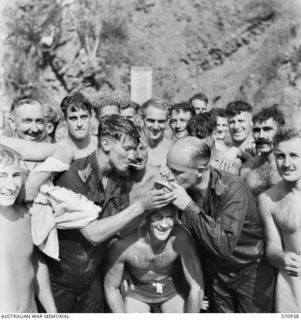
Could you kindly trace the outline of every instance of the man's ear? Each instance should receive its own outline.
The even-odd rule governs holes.
[[[15,120],[12,114],[9,114],[8,119],[7,117],[9,125],[14,132],[16,129]]]
[[[110,138],[106,137],[102,137],[101,140],[101,146],[103,151],[105,152],[109,152],[111,148],[112,144],[112,142]]]
[[[46,127],[46,131],[49,136],[54,130],[54,124],[52,123],[47,123]]]
[[[201,178],[202,177],[204,170],[205,172],[206,166],[202,165],[199,165],[197,169],[197,178]]]

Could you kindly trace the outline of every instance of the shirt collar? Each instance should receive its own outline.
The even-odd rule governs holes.
[[[222,182],[220,173],[216,169],[211,166],[210,167],[210,182],[209,180],[210,189],[214,189],[215,193],[217,196],[221,196],[225,193],[228,188],[229,187]]]

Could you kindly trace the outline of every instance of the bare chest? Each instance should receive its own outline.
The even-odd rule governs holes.
[[[164,249],[160,252],[155,252],[150,248],[143,248],[143,250],[138,250],[133,253],[128,261],[129,266],[137,270],[144,271],[152,271],[160,273],[165,270],[170,268],[177,258],[178,254],[173,250],[169,242]]]
[[[276,183],[280,181],[280,177],[277,170],[275,166],[270,164],[271,163],[263,163],[257,167],[249,169],[249,170],[245,176],[244,179],[247,184],[255,196],[259,195],[262,192],[268,189],[274,185]]]
[[[33,243],[31,233],[30,225],[30,221],[29,217],[19,219],[14,221],[5,219],[5,218],[0,216],[0,236],[1,250],[0,254],[2,262],[9,263],[19,262],[18,263],[19,266],[23,263],[27,263],[31,261],[33,250]]]
[[[294,197],[288,197],[283,199],[279,202],[277,204],[274,208],[273,213],[273,217],[278,227],[283,231],[287,233],[292,233],[301,232],[301,195],[300,198]]]

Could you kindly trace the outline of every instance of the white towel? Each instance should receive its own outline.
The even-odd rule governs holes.
[[[85,227],[89,223],[97,218],[101,208],[97,206],[83,195],[77,194],[67,188],[44,185],[40,188],[40,191],[29,211],[32,217],[31,223],[33,242],[40,250],[53,259],[59,260],[59,246],[58,242],[57,229],[76,229]]]

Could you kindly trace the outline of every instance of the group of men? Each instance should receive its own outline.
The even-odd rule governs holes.
[[[55,142],[59,119],[55,108],[43,105],[35,99],[23,97],[14,100],[10,109],[9,124],[15,138],[0,136],[0,225],[1,233],[0,286],[0,312],[122,312],[231,312],[301,312],[301,220],[299,212],[301,171],[301,132],[284,128],[284,117],[278,106],[264,108],[252,117],[252,107],[248,102],[238,100],[229,103],[225,109],[209,109],[208,99],[203,93],[197,93],[186,102],[170,104],[154,97],[140,106],[133,102],[122,103],[106,98],[92,104],[84,94],[76,92],[64,97],[60,106],[67,129],[63,138]],[[97,218],[78,228],[58,229],[59,259],[53,259],[32,245],[29,211],[40,187],[46,180],[62,190],[67,189],[94,203],[99,209]],[[50,157],[58,163],[70,164],[69,169],[59,173],[57,168],[39,173],[40,162]],[[68,211],[76,212],[78,203],[68,203]]]

